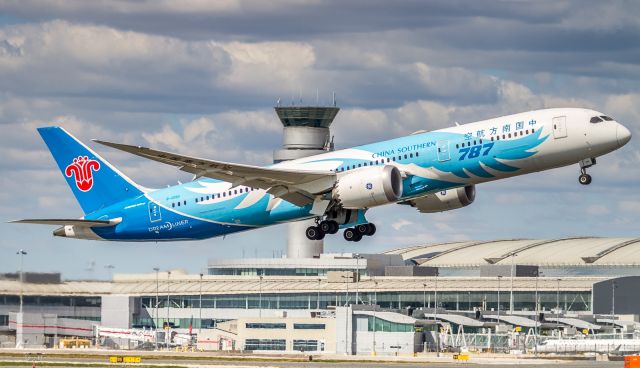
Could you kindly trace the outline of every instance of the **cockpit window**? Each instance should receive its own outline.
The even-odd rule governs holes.
[[[590,122],[596,124],[594,123],[599,123],[603,121],[600,117],[596,116],[595,116],[590,119]]]
[[[614,119],[608,116],[601,116],[599,117],[606,121],[613,121]]]

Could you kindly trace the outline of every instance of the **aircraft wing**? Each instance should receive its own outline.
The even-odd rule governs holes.
[[[23,219],[21,220],[11,221],[11,223],[21,223],[34,224],[53,225],[62,226],[71,225],[85,227],[103,227],[112,226],[118,223],[117,222],[108,220],[94,220],[72,219]]]
[[[336,179],[335,173],[327,171],[305,171],[270,168],[225,162],[199,158],[138,146],[115,143],[98,140],[94,140],[95,142],[152,160],[178,167],[183,171],[193,174],[197,177],[207,177],[232,183],[233,186],[244,185],[267,190],[271,194],[295,204],[301,206],[313,203],[316,195],[329,191],[335,183]]]

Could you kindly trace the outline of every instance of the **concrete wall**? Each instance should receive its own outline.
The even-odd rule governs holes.
[[[49,345],[56,344],[55,338],[62,336],[73,336],[89,338],[93,336],[93,325],[95,322],[90,321],[61,318],[54,314],[26,313],[10,313],[9,318],[10,319],[9,328],[16,330],[16,346],[21,347],[42,347]]]
[[[593,314],[611,314],[615,303],[615,314],[640,315],[640,294],[638,286],[640,283],[640,276],[630,276],[626,277],[621,277],[598,282],[593,285],[592,300]]]
[[[245,318],[237,320],[237,332],[238,346],[241,348],[245,346],[246,339],[286,339],[286,351],[293,351],[293,340],[318,340],[324,347],[324,352],[331,353],[335,351],[336,320],[333,318],[290,318],[269,317],[265,318]],[[282,323],[286,324],[286,329],[269,329],[247,328],[247,323]],[[308,324],[325,324],[325,329],[294,329],[295,323]]]
[[[107,295],[102,297],[101,320],[101,325],[103,326],[117,328],[131,328],[134,313],[135,313],[134,297],[123,295]]]

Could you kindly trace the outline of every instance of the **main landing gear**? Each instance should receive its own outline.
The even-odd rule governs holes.
[[[580,161],[580,168],[581,174],[579,177],[579,183],[583,185],[588,185],[592,182],[592,178],[591,175],[587,174],[586,169],[596,164],[596,159],[594,158],[588,158],[590,159],[585,159]]]
[[[337,233],[339,229],[339,225],[336,221],[330,220],[320,221],[317,226],[311,226],[306,229],[305,233],[308,239],[313,240],[322,240],[326,234],[333,234]]]
[[[338,222],[331,220],[320,221],[317,226],[311,226],[306,229],[305,233],[308,239],[313,240],[322,240],[326,234],[334,234],[338,232],[339,228]],[[363,236],[371,236],[375,234],[376,230],[376,226],[370,222],[366,224],[361,224],[354,227],[345,229],[343,235],[345,240],[357,242],[361,240]]]
[[[376,226],[372,223],[368,223],[366,224],[360,224],[353,228],[349,228],[345,229],[343,235],[345,240],[357,242],[361,240],[363,236],[371,236],[375,234],[376,230]]]

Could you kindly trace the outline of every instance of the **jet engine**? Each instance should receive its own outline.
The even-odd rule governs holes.
[[[408,202],[411,206],[417,208],[422,213],[430,213],[441,212],[461,208],[469,205],[474,202],[476,193],[474,184],[464,187],[438,192],[414,199]]]
[[[402,176],[399,170],[394,166],[387,165],[381,166],[364,168],[348,172],[338,178],[338,180],[332,192],[333,199],[339,203],[343,209],[355,209],[368,208],[385,204],[397,201],[402,195]]]

